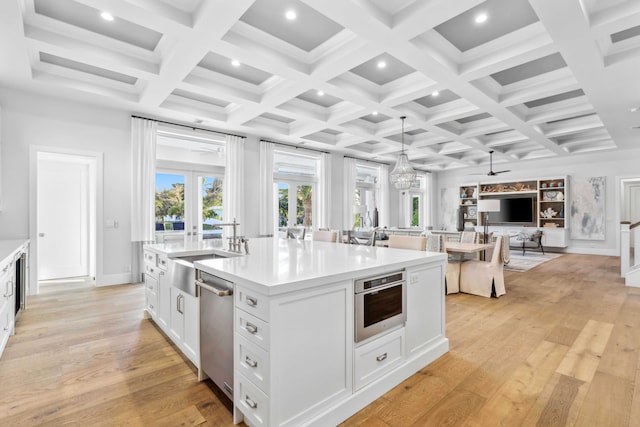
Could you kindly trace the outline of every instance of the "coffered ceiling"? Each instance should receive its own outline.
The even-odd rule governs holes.
[[[487,164],[489,150],[494,150],[494,163],[576,155],[588,152],[637,148],[640,135],[640,84],[640,0],[252,0],[4,0],[0,2],[0,85],[96,102],[156,118],[263,137],[364,158],[393,161],[402,147],[401,116],[406,116],[404,144],[413,166],[434,171]],[[100,13],[109,12],[114,19],[105,21]],[[287,19],[286,12],[295,12],[295,19]],[[484,13],[485,22],[475,22]]]

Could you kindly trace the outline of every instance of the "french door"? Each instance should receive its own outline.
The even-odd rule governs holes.
[[[190,237],[205,238],[220,238],[223,232],[219,229],[214,229],[215,224],[223,222],[224,213],[223,208],[223,181],[222,176],[218,174],[164,169],[158,169],[156,176],[156,209],[155,216],[157,241],[163,241]]]
[[[276,212],[275,216],[278,227],[303,227],[309,230],[312,229],[315,219],[316,214],[313,207],[316,205],[315,187],[315,183],[306,181],[278,180],[274,184],[274,189]]]

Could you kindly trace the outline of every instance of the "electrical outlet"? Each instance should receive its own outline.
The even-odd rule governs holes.
[[[418,283],[419,279],[419,275],[417,274],[411,274],[410,277],[410,283],[413,284]]]

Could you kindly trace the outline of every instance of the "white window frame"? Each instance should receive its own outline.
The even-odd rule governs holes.
[[[297,226],[296,222],[297,206],[297,185],[308,185],[312,187],[312,209],[311,228],[306,231],[317,229],[319,220],[319,212],[320,208],[318,205],[319,198],[318,193],[320,174],[320,154],[309,150],[291,149],[283,146],[277,146],[274,150],[273,197],[274,221],[274,235],[278,235],[279,222],[278,183],[287,184],[289,189],[289,198],[288,221],[287,227],[293,227]],[[287,174],[277,173],[275,165],[275,159],[278,153],[282,153],[287,155],[302,156],[313,159],[316,163],[316,168],[315,175],[303,175]],[[290,203],[293,199],[296,203]]]

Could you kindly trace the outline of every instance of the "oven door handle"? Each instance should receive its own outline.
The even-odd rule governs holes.
[[[380,286],[367,289],[361,292],[355,292],[356,295],[361,294],[359,295],[366,294],[374,294],[387,289],[399,286],[405,286],[407,282],[403,281],[399,281],[391,283]]]

